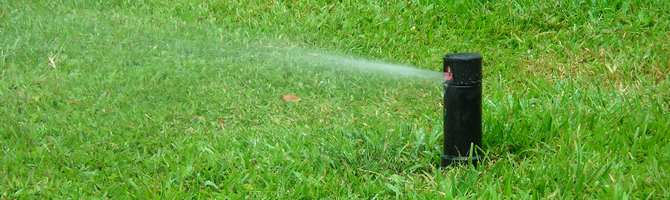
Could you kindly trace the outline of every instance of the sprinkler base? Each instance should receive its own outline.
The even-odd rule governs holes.
[[[478,164],[481,159],[479,156],[472,156],[468,157],[458,156],[454,156],[442,155],[441,158],[441,167],[446,167],[451,165],[464,164],[472,164],[475,166]]]

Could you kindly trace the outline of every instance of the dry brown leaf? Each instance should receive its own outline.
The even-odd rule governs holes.
[[[225,121],[224,118],[219,118],[218,121],[218,123],[221,129],[224,129],[225,125]]]
[[[282,100],[286,102],[297,102],[301,100],[300,97],[297,96],[292,94],[282,95]]]

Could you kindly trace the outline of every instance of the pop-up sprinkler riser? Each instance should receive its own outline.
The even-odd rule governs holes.
[[[480,151],[482,132],[482,110],[481,106],[482,94],[482,57],[476,53],[457,53],[455,54],[449,54],[444,57],[445,90],[444,97],[444,145],[443,154],[441,158],[441,166],[445,167],[452,164],[461,163],[471,163],[476,164],[480,159],[481,151]]]

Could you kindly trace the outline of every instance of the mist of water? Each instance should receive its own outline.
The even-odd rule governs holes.
[[[364,72],[377,73],[382,73],[394,76],[402,76],[426,79],[440,79],[442,74],[443,73],[418,68],[414,66],[398,64],[393,64],[380,61],[354,57],[323,53],[313,52],[308,52],[301,57],[304,61],[316,63],[324,63],[330,65]]]
[[[269,48],[264,50],[263,57],[266,57],[270,59],[288,61],[311,66],[321,66],[334,67],[345,70],[355,72],[382,74],[394,77],[405,77],[418,79],[435,80],[441,80],[443,76],[443,73],[420,68],[415,66],[403,64],[394,64],[378,60],[362,58],[316,50],[297,48]]]

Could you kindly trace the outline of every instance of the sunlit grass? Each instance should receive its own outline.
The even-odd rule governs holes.
[[[52,1],[34,2],[0,1],[0,198],[247,198],[426,198],[591,198],[618,199],[626,197],[660,199],[669,197],[670,141],[670,82],[668,78],[670,53],[670,4],[663,2],[616,1],[589,3],[564,3],[525,1],[497,2],[476,1],[448,2],[393,1],[388,3],[349,1],[335,3],[316,1],[211,1],[206,3],[182,1]],[[441,85],[429,80],[347,71],[326,64],[298,62],[268,50],[278,47],[314,49],[417,66],[434,71],[441,69],[441,56],[447,52],[478,51],[485,57],[484,98],[484,147],[487,157],[481,166],[437,169],[442,142]],[[298,95],[300,102],[284,102],[282,95]]]

